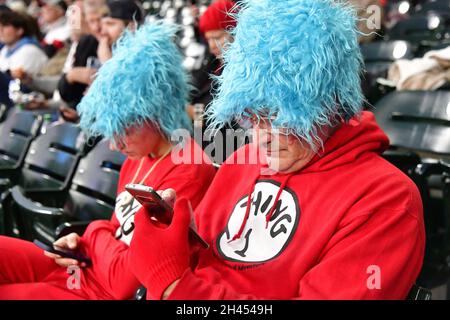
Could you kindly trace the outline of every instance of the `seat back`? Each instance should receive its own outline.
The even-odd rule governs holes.
[[[450,1],[448,0],[430,0],[416,6],[416,12],[419,13],[436,12],[450,14]]]
[[[109,150],[109,140],[104,139],[97,144],[80,162],[74,175],[67,200],[63,209],[67,213],[69,221],[89,221],[97,219],[109,219],[114,209],[120,170],[125,157],[121,152]]]
[[[0,124],[0,168],[17,168],[22,162],[27,151],[31,141],[37,135],[41,121],[41,117],[37,116],[31,112],[27,111],[21,111],[19,112],[13,112],[4,122]]]
[[[390,40],[406,40],[412,43],[413,45],[418,44],[425,45],[429,43],[435,43],[444,39],[446,28],[445,17],[436,13],[429,13],[427,14],[410,16],[408,19],[397,22],[392,29],[387,32],[387,35]]]
[[[390,138],[391,145],[400,148],[435,154],[439,156],[450,156],[450,92],[446,91],[402,91],[400,92],[393,92],[383,98],[376,104],[374,112],[379,124]]]
[[[399,59],[412,59],[414,56],[413,51],[413,47],[408,41],[396,40],[390,41],[378,41],[369,43],[361,44],[361,51],[363,58],[366,63],[371,62],[392,62]]]
[[[387,78],[388,71],[393,62],[399,59],[410,59],[414,57],[413,53],[416,48],[406,41],[394,40],[390,41],[379,41],[363,44],[360,46],[364,61],[365,74],[363,80],[363,91],[370,104],[374,104],[385,94],[384,90],[381,90],[377,81],[378,78]]]
[[[46,132],[41,135],[34,140],[26,157],[23,169],[22,169],[18,184],[27,189],[56,189],[65,187],[69,182],[72,176],[80,156],[84,150],[85,140],[80,128],[76,124],[66,123],[51,123],[46,128]]]
[[[69,190],[56,192],[36,191],[27,191],[17,186],[12,188],[8,199],[3,202],[4,207],[16,217],[20,237],[30,240],[37,239],[44,241],[51,241],[55,239],[55,229],[64,222],[83,221],[90,221],[98,219],[109,219],[114,209],[120,168],[125,158],[121,153],[109,150],[109,144],[108,140],[102,140],[79,162]]]

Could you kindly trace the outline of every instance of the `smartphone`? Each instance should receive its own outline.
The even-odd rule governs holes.
[[[91,259],[77,251],[59,247],[51,244],[47,244],[36,239],[32,242],[42,249],[48,252],[59,255],[64,258],[69,258],[74,259],[80,262],[84,262],[86,266],[90,266],[93,264],[92,263]]]
[[[152,187],[139,184],[127,184],[125,188],[146,210],[150,214],[154,217],[159,221],[163,223],[168,225],[171,223],[173,215],[173,208],[165,201],[161,197]],[[200,243],[204,248],[209,248],[209,244],[196,232],[196,228],[194,220],[192,215],[193,213],[191,210],[191,223],[189,231],[190,236],[196,241]]]

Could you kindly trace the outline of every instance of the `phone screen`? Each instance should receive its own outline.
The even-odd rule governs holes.
[[[133,184],[128,184],[125,188],[149,213],[159,221],[165,224],[170,224],[172,219],[173,211],[172,207],[165,201],[159,196],[159,194],[150,187],[141,185]]]

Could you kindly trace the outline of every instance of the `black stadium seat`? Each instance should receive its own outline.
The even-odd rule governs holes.
[[[379,41],[367,43],[361,45],[361,50],[363,57],[365,66],[365,86],[364,91],[366,97],[371,104],[373,104],[378,101],[385,92],[379,85],[377,81],[378,78],[387,78],[387,75],[389,68],[394,61],[401,59],[412,59],[414,56],[414,52],[415,48],[408,41],[396,40],[390,41]]]
[[[445,14],[445,13],[450,14],[450,1],[448,0],[430,0],[416,6],[416,12],[419,13],[433,12],[437,12]]]
[[[444,40],[448,30],[445,17],[437,13],[430,13],[422,15],[415,15],[405,20],[400,21],[386,33],[389,40],[404,40],[408,41],[414,45],[417,45],[423,47],[429,47]]]
[[[19,170],[15,170],[15,174],[11,175],[4,184],[10,187],[18,185],[27,190],[63,190],[67,189],[79,160],[85,148],[85,139],[79,127],[70,123],[53,123],[46,127],[46,132],[37,137],[32,143],[25,158],[23,167]],[[0,219],[3,218],[5,233],[12,236],[16,236],[20,234],[20,229],[14,216],[4,209],[11,196],[9,191],[5,191],[1,196],[2,206],[0,206]]]
[[[22,237],[31,240],[36,238],[46,242],[53,242],[57,237],[55,231],[58,226],[65,222],[87,222],[98,219],[109,219],[114,209],[120,168],[125,157],[119,152],[109,150],[109,144],[107,140],[102,140],[80,161],[69,190],[65,191],[24,191],[22,187],[16,186],[11,189],[11,200],[8,205],[8,210],[12,212],[14,216],[19,217],[23,227]]]
[[[402,91],[392,93],[383,98],[376,104],[374,112],[378,122],[388,135],[393,146],[413,150],[435,154],[439,156],[450,156],[450,91]]]
[[[392,62],[399,59],[409,59],[414,58],[413,47],[408,41],[396,40],[391,41],[379,41],[366,43],[361,45],[361,50],[365,63]]]
[[[0,178],[4,178],[8,176],[8,170],[14,170],[20,168],[23,162],[24,158],[32,139],[35,137],[38,132],[42,119],[31,112],[22,111],[20,112],[15,112],[8,117],[5,121],[0,124]]]

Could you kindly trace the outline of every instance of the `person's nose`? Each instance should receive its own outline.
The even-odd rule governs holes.
[[[216,39],[213,38],[208,40],[208,43],[210,50],[212,53],[217,51],[218,47],[217,43],[217,39]]]

